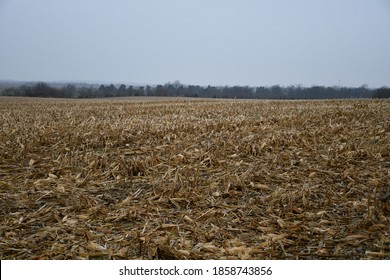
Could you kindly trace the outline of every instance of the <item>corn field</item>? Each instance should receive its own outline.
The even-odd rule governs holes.
[[[0,259],[390,259],[390,100],[272,101],[168,98],[140,98],[87,100],[35,99],[1,97],[0,103]]]

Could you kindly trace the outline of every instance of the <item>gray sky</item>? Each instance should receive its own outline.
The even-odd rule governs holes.
[[[275,84],[286,85],[338,85],[357,86],[367,84],[371,87],[390,86],[390,0],[198,0],[61,0],[0,0],[0,79],[54,81],[73,80],[82,81],[147,83],[154,84],[178,80],[185,84],[270,86]]]

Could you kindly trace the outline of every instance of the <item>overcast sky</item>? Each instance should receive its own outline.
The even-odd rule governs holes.
[[[27,0],[0,0],[0,79],[54,81],[64,80],[161,84],[178,80],[184,84],[269,86],[277,84],[286,86],[300,84],[304,86],[318,85],[331,86],[340,84],[346,86],[360,86],[367,83],[369,87],[390,86],[390,0],[202,0]]]

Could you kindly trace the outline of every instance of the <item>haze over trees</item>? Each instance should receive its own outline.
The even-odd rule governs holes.
[[[53,86],[43,82],[39,82],[33,85],[23,85],[16,87],[9,87],[1,91],[0,95],[9,96],[44,97],[67,98],[100,98],[123,97],[137,96],[184,97],[219,98],[258,99],[337,99],[360,98],[390,98],[390,88],[386,87],[371,89],[366,85],[358,87],[335,87],[313,86],[309,87],[295,86],[284,87],[277,85],[268,87],[262,86],[257,87],[239,86],[228,86],[218,87],[210,85],[206,87],[197,85],[183,85],[178,81],[162,85],[152,86],[127,86],[123,84],[116,86],[114,84],[106,85],[103,84],[98,87],[89,86],[89,87],[84,86],[80,87],[73,84],[67,84],[61,87]]]

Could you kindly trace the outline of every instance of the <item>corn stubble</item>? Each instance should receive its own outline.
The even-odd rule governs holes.
[[[390,259],[390,121],[390,102],[382,100],[308,101],[264,101],[176,99],[59,100],[52,99],[0,98],[0,259]]]

